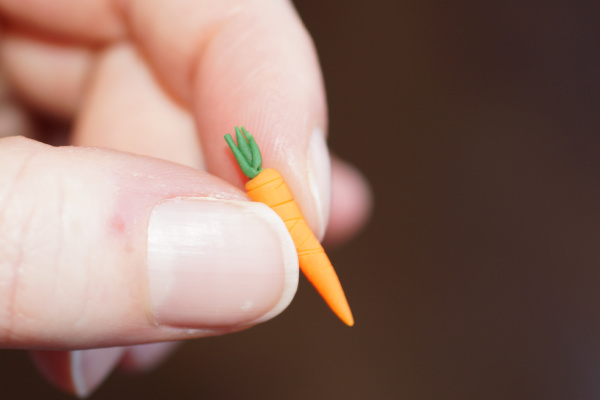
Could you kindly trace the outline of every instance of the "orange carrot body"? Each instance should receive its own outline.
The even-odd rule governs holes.
[[[275,169],[262,169],[262,156],[254,138],[244,127],[235,127],[237,144],[229,134],[225,134],[225,139],[242,171],[250,180],[246,185],[247,194],[255,201],[264,203],[273,209],[285,223],[295,245],[298,255],[300,268],[311,283],[338,317],[349,326],[354,325],[354,320],[341,285],[329,259],[308,225],[283,178]]]
[[[354,320],[339,280],[326,253],[308,225],[283,178],[275,169],[264,169],[255,177],[246,183],[246,189],[249,196],[255,201],[261,202],[272,208],[284,221],[296,247],[298,254],[300,268],[329,306],[340,319],[350,326],[354,325]]]

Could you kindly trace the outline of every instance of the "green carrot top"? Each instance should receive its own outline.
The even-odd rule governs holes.
[[[243,127],[239,128],[235,127],[237,142],[237,146],[230,134],[226,134],[225,138],[235,157],[243,173],[250,179],[252,179],[258,175],[262,170],[262,159],[260,151],[252,135]]]

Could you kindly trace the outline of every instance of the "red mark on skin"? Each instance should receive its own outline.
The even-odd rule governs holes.
[[[111,231],[121,234],[125,231],[126,224],[124,218],[120,215],[116,215],[111,219],[110,224]]]
[[[123,214],[115,214],[111,219],[109,223],[109,229],[110,234],[117,236],[118,241],[122,247],[126,252],[134,252],[134,247],[130,237],[129,238],[130,223],[124,218]]]

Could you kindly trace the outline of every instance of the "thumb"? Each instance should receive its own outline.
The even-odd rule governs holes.
[[[271,318],[281,312],[291,301],[298,283],[297,254],[284,224],[267,206],[248,201],[244,194],[228,184],[208,174],[175,164],[106,150],[67,147],[55,148],[22,138],[0,139],[0,343],[0,347],[29,348],[61,350],[124,345],[213,335],[239,330]]]

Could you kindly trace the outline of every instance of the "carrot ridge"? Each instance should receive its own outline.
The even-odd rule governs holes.
[[[298,255],[300,256],[304,256],[313,254],[317,254],[321,252],[321,250],[319,249],[305,249],[307,250],[302,250],[298,251]]]

